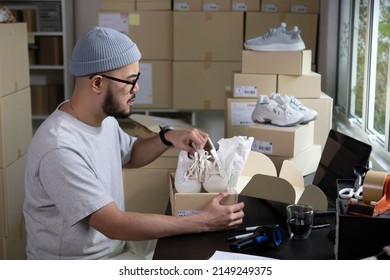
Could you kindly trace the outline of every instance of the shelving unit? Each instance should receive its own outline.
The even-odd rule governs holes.
[[[74,45],[73,8],[73,0],[41,0],[37,1],[27,0],[18,0],[14,1],[2,1],[2,5],[7,6],[14,14],[18,22],[27,22],[29,53],[29,66],[31,86],[32,113],[33,127],[36,128],[51,112],[60,102],[70,97],[74,83],[74,78],[68,73],[68,62]]]

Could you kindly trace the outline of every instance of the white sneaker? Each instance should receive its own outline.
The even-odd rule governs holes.
[[[256,106],[252,114],[252,121],[256,122],[265,123],[270,123],[277,126],[292,126],[301,123],[303,118],[303,114],[285,105],[279,103],[265,95],[261,95],[257,101]]]
[[[303,117],[301,124],[307,123],[314,120],[318,118],[318,112],[307,107],[302,104],[298,99],[293,96],[285,95],[283,96],[278,93],[273,93],[270,98],[274,100],[278,103],[282,105],[286,105],[299,112],[302,113]]]
[[[216,150],[211,140],[209,138],[203,150],[199,150],[200,160],[200,168],[199,177],[204,189],[210,193],[218,193],[224,191],[228,188],[228,180],[227,176],[224,172],[223,167]]]
[[[257,51],[299,51],[305,49],[305,45],[300,35],[300,30],[295,26],[292,30],[288,31],[286,29],[286,25],[283,21],[279,27],[275,28],[270,28],[268,32],[263,35],[262,36],[246,40],[244,44],[245,49]]]
[[[202,185],[199,180],[199,155],[196,151],[193,157],[185,151],[180,151],[178,159],[178,163],[175,175],[175,188],[177,192],[182,193],[200,193]]]

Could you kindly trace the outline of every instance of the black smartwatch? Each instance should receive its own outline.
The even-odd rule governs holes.
[[[165,138],[165,133],[169,131],[174,130],[174,128],[170,126],[163,126],[165,127],[160,127],[161,129],[159,133],[160,138],[163,143],[168,146],[173,146],[173,144]]]

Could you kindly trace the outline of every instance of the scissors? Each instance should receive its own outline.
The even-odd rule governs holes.
[[[346,198],[353,198],[353,197],[359,200],[362,200],[363,198],[363,186],[359,186],[358,188],[345,188],[339,191],[339,195],[340,197],[345,199]]]

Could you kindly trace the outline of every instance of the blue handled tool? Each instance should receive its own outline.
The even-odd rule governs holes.
[[[280,228],[277,224],[272,226],[260,226],[256,228],[252,235],[242,239],[236,241],[230,244],[229,247],[232,252],[238,252],[242,249],[252,245],[266,243],[269,245],[279,247],[282,241],[281,232]]]

